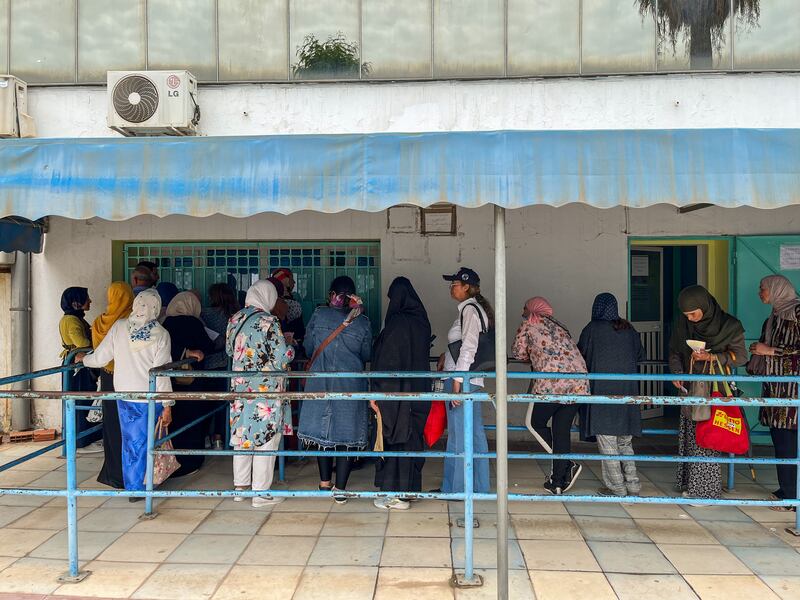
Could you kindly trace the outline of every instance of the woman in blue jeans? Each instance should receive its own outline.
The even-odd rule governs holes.
[[[448,333],[448,344],[461,341],[460,351],[455,357],[449,348],[440,358],[438,368],[445,371],[469,371],[474,361],[478,347],[480,334],[492,328],[494,323],[493,309],[488,301],[481,295],[479,275],[471,269],[461,268],[456,274],[442,276],[445,280],[450,282],[450,294],[452,299],[458,303],[459,314]],[[446,403],[448,428],[447,452],[464,452],[464,405],[459,400]],[[445,493],[464,493],[464,463],[462,458],[445,458],[444,475],[441,491]],[[483,425],[482,402],[473,402],[473,452],[483,453],[489,450]],[[474,459],[473,492],[490,492],[489,459]],[[463,388],[462,378],[445,379],[445,392],[460,393]],[[473,392],[482,390],[484,383],[483,378],[471,378],[470,383]]]

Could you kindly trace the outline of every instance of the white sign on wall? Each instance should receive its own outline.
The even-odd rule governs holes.
[[[636,277],[649,277],[649,256],[640,254],[631,256],[631,276]]]
[[[780,250],[780,270],[784,271],[787,270],[800,270],[800,245],[781,245]]]

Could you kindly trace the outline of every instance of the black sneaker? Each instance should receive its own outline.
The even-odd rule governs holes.
[[[552,479],[547,479],[544,484],[544,489],[554,495],[562,495],[562,489],[553,482]]]
[[[566,492],[572,488],[579,476],[582,470],[582,466],[578,463],[570,461],[570,466],[568,472],[567,478],[562,492]]]

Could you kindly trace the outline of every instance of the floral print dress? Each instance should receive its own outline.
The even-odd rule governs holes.
[[[587,373],[585,361],[568,331],[554,319],[542,316],[535,324],[525,319],[518,329],[511,353],[517,360],[530,360],[532,372]],[[565,394],[586,395],[590,393],[588,380],[550,379],[541,379],[533,381],[532,394]]]
[[[285,342],[277,317],[253,307],[247,307],[231,317],[226,330],[226,352],[231,356],[234,371],[285,371],[294,357],[294,349]],[[291,409],[288,401],[271,394],[263,397],[239,399],[232,401],[230,415],[230,445],[237,449],[250,449],[264,445],[277,434],[292,435]],[[285,390],[285,378],[253,375],[232,378],[231,388],[232,392],[280,392]]]

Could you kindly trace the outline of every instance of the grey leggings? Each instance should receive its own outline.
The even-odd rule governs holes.
[[[601,464],[603,482],[607,488],[619,496],[640,494],[641,486],[634,461],[611,461],[603,460]],[[632,436],[596,435],[598,447],[601,454],[610,455],[634,455],[632,444]]]

